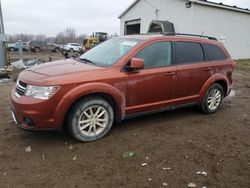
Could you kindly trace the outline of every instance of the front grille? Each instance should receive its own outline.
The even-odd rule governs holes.
[[[26,84],[23,82],[19,80],[17,80],[16,87],[16,93],[21,96],[25,94],[26,90],[27,84]]]

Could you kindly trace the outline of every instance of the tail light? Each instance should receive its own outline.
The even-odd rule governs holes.
[[[234,69],[237,67],[237,63],[234,61],[233,61],[231,67],[232,65],[233,70]]]

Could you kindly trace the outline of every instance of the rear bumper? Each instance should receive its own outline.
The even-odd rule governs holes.
[[[18,97],[15,94],[15,89],[13,89],[11,93],[11,99],[10,104],[12,111],[12,115],[13,119],[17,125],[19,127],[26,130],[41,130],[60,129],[61,127],[56,121],[53,117],[55,107],[53,105],[50,100],[44,100],[32,99],[34,98],[24,96]]]

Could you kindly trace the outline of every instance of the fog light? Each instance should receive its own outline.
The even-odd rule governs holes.
[[[34,127],[35,125],[35,124],[31,119],[27,117],[23,117],[23,120],[24,124],[30,127]]]

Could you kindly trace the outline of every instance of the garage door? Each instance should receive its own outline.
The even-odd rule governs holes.
[[[141,23],[141,19],[136,19],[138,20],[134,20],[126,21],[125,24],[125,35],[140,34]]]

